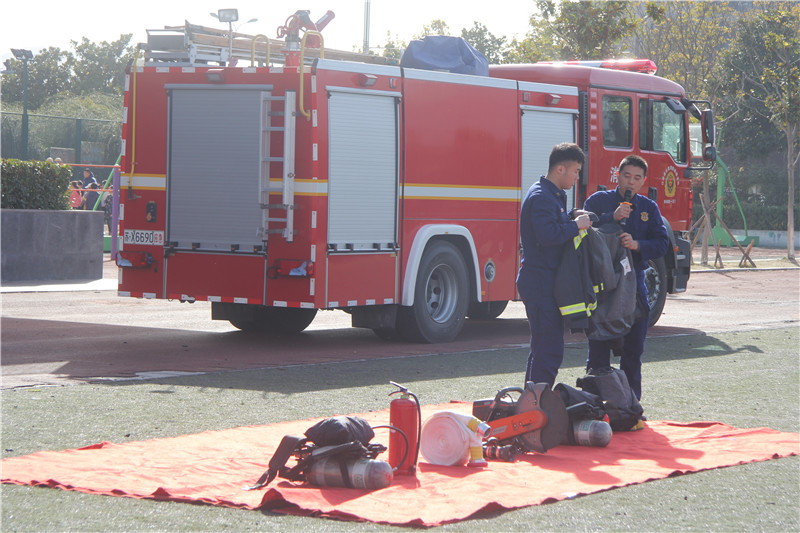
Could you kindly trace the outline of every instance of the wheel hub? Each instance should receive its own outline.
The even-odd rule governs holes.
[[[455,273],[451,267],[444,264],[439,264],[431,272],[426,284],[426,306],[431,319],[439,323],[447,322],[453,315],[457,302],[456,300],[457,282]]]

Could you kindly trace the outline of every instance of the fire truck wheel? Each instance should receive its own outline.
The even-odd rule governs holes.
[[[251,321],[237,320],[229,320],[229,322],[235,327],[240,330],[248,332],[252,332],[257,331],[257,327],[255,323]]]
[[[291,308],[283,308],[265,307],[259,309],[254,314],[252,320],[230,320],[231,324],[235,327],[244,331],[271,334],[293,334],[301,332],[309,326],[317,313],[317,309]]]
[[[376,336],[382,340],[389,341],[394,341],[399,339],[399,335],[397,329],[389,327],[383,328],[372,328],[372,329]]]
[[[423,254],[417,276],[413,307],[402,307],[398,310],[397,329],[400,336],[409,341],[435,343],[452,341],[458,336],[464,324],[468,303],[468,279],[465,260],[456,246],[448,242],[439,240],[431,243]]]
[[[491,302],[471,302],[467,314],[468,318],[479,320],[488,320],[497,318],[506,308],[508,304],[508,301],[495,301]]]
[[[644,270],[645,283],[648,293],[648,303],[650,307],[649,326],[655,325],[662,313],[665,304],[667,292],[666,269],[664,257],[648,261],[648,267]]]

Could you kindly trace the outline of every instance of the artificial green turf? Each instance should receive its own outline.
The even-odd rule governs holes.
[[[522,385],[527,349],[496,350],[229,372],[145,381],[125,381],[56,387],[24,388],[2,391],[2,457],[85,446],[101,441],[122,442],[172,436],[209,430],[388,408],[391,380],[407,385],[427,404],[491,397],[502,387]],[[600,530],[611,531],[800,531],[800,458],[792,457],[659,480],[550,504],[520,509],[446,525],[436,529],[458,531]],[[649,418],[682,421],[715,420],[739,427],[767,426],[784,432],[800,430],[800,333],[794,328],[647,339],[642,403]],[[404,528],[186,504],[91,495],[52,489],[2,485],[2,531],[342,531],[396,531]],[[558,380],[571,385],[582,375],[586,346],[581,343],[568,346]],[[497,487],[498,491],[518,490],[514,487]]]

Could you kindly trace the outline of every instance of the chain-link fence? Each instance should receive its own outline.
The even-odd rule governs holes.
[[[28,113],[27,160],[45,160],[49,157],[60,158],[65,164],[93,164],[114,165],[120,152],[121,142],[121,121],[42,115]],[[1,135],[2,157],[10,159],[24,159],[26,139],[23,130],[23,113],[3,112],[2,117]]]

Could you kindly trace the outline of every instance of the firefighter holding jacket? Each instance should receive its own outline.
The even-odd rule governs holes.
[[[665,254],[669,245],[669,238],[657,204],[645,196],[637,194],[645,182],[647,170],[647,162],[638,155],[629,155],[620,162],[618,186],[614,191],[599,191],[590,196],[584,204],[584,209],[599,215],[595,227],[611,222],[617,222],[622,225],[623,231],[619,236],[623,247],[631,249],[637,285],[636,293],[638,318],[623,339],[620,364],[637,399],[641,399],[641,361],[649,320],[649,308],[644,276],[648,260],[659,258]],[[607,341],[589,340],[587,369],[597,369],[610,366],[611,347]]]
[[[584,153],[578,145],[570,143],[556,145],[550,153],[548,173],[529,189],[522,204],[520,219],[520,232],[523,251],[517,281],[518,291],[525,305],[531,333],[531,347],[526,370],[526,381],[549,383],[552,387],[562,362],[564,350],[563,321],[554,294],[555,280],[560,261],[563,244],[573,239],[581,230],[591,227],[591,221],[585,212],[573,213],[574,221],[567,211],[565,190],[571,189],[579,179],[584,160]]]

